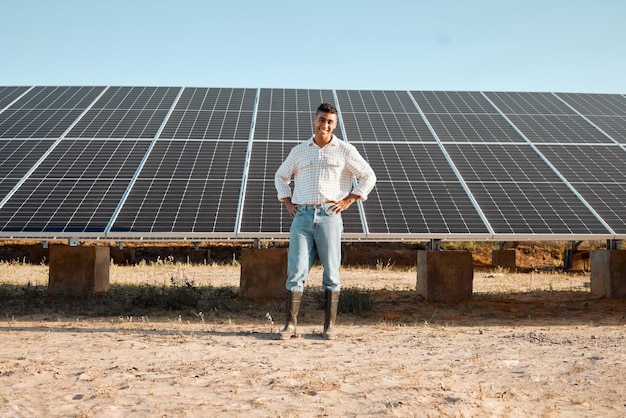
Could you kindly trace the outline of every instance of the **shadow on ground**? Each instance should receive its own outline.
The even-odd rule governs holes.
[[[626,301],[596,297],[587,291],[540,291],[520,293],[475,293],[471,300],[456,304],[427,302],[413,290],[378,290],[344,289],[340,301],[338,322],[360,324],[414,325],[421,324],[454,326],[525,325],[607,325],[626,324]],[[254,303],[241,297],[237,287],[152,286],[144,285],[112,285],[108,293],[93,298],[49,297],[46,286],[1,284],[0,289],[0,315],[8,319],[32,320],[56,320],[61,317],[89,318],[144,317],[182,320],[190,322],[231,321],[238,323],[265,323],[270,320],[279,325],[284,317],[284,300],[280,299]],[[321,289],[305,291],[299,318],[301,324],[322,322],[323,315],[323,293]]]

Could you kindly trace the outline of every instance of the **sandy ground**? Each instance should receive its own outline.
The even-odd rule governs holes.
[[[626,417],[626,301],[598,299],[589,293],[589,274],[474,272],[474,300],[460,305],[428,304],[415,295],[415,270],[382,269],[343,269],[343,286],[377,289],[374,309],[362,315],[339,314],[339,339],[331,342],[320,339],[323,311],[305,299],[298,329],[301,337],[279,342],[271,338],[285,318],[278,303],[259,306],[258,316],[204,317],[182,319],[173,313],[159,317],[70,317],[58,311],[26,316],[6,316],[0,326],[0,417],[78,416],[83,417],[205,416],[288,417],[339,416],[461,417],[536,417]],[[238,267],[160,265],[120,267],[112,266],[111,283],[166,284],[174,277],[193,281],[196,285],[238,286]],[[46,283],[46,266],[0,265],[0,283]],[[319,287],[321,271],[316,268],[308,284]]]

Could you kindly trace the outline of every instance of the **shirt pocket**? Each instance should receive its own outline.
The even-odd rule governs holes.
[[[298,162],[297,167],[298,171],[307,171],[311,169],[316,161],[314,159],[308,158],[310,159],[302,159],[302,160]]]
[[[333,158],[329,158],[324,161],[323,168],[323,177],[328,180],[335,181],[339,181],[344,170],[345,162],[341,159]]]

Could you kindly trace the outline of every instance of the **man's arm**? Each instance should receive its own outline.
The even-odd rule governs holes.
[[[293,149],[282,163],[275,173],[274,182],[277,193],[278,200],[282,201],[286,198],[291,198],[292,192],[290,185],[293,176],[294,170],[294,160],[292,156]]]

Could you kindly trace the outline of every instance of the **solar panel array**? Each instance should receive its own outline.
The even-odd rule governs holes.
[[[312,136],[312,116],[320,102],[333,102],[340,112],[336,136],[353,144],[372,166],[379,179],[367,202],[359,202],[344,213],[345,240],[553,240],[622,239],[626,237],[626,96],[615,94],[433,91],[402,91],[86,86],[0,86],[0,239],[65,238],[124,240],[286,240],[291,220],[275,193],[274,173],[294,145]]]

